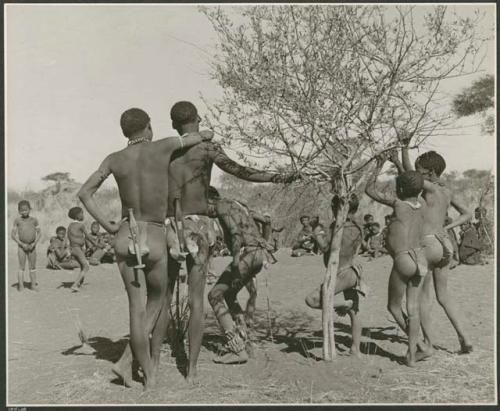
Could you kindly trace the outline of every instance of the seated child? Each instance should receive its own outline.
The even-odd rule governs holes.
[[[459,256],[461,264],[473,265],[484,264],[481,253],[482,249],[482,245],[480,240],[476,229],[469,221],[461,225],[461,240],[459,248]]]
[[[368,254],[373,258],[377,258],[381,256],[383,252],[384,245],[383,236],[380,230],[380,224],[376,222],[373,222],[370,227],[371,235],[368,241]]]
[[[80,266],[76,260],[72,258],[71,253],[66,235],[66,228],[60,225],[56,230],[56,236],[51,238],[47,252],[47,268],[55,270],[66,269],[71,270]]]
[[[38,221],[35,217],[30,216],[31,206],[27,200],[23,200],[18,203],[18,211],[20,216],[15,219],[11,233],[11,237],[18,245],[18,257],[19,261],[18,282],[17,287],[18,291],[24,291],[24,272],[27,259],[29,264],[30,276],[30,289],[34,291],[38,291],[36,276],[36,246],[41,236],[41,232]]]

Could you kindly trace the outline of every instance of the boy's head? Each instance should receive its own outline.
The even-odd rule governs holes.
[[[373,222],[375,223],[370,224],[370,230],[373,235],[376,235],[380,233],[380,224],[377,222]]]
[[[441,176],[444,171],[446,167],[446,163],[443,157],[434,151],[430,151],[425,153],[424,153],[417,158],[415,162],[415,170],[423,176],[426,180],[430,180],[435,179]]]
[[[100,226],[98,222],[97,221],[93,221],[91,225],[91,233],[95,235],[99,233]]]
[[[73,207],[69,210],[68,215],[68,217],[74,220],[83,221],[83,209],[80,207]]]
[[[153,135],[149,116],[144,110],[137,108],[132,108],[125,111],[121,116],[120,120],[120,124],[123,134],[130,140],[141,137],[151,140]]]
[[[193,131],[199,131],[199,124],[201,121],[196,108],[191,102],[185,101],[181,101],[174,104],[171,109],[170,115],[172,122],[172,126],[181,136],[184,132]]]
[[[264,213],[263,216],[266,222],[269,223],[271,222],[271,215],[268,213]]]
[[[302,227],[306,227],[310,225],[310,217],[307,215],[302,215],[299,220],[300,220],[300,223],[304,226]]]
[[[208,213],[209,217],[214,218],[218,217],[217,216],[216,207],[217,202],[221,199],[220,195],[218,191],[215,187],[209,185],[207,198],[208,200]]]
[[[56,229],[56,237],[61,240],[63,240],[65,238],[66,232],[66,228],[62,226],[58,226]]]
[[[424,178],[422,174],[416,171],[406,171],[396,177],[396,190],[398,198],[403,200],[407,198],[417,197],[419,193],[423,190]]]
[[[392,214],[387,214],[389,215],[385,215],[385,224],[388,225],[391,223],[393,217]]]
[[[29,201],[25,200],[21,200],[18,204],[18,211],[19,213],[23,218],[28,217],[31,210],[31,207]]]
[[[365,214],[364,217],[364,222],[367,224],[372,224],[374,222],[374,218],[373,215],[369,214]]]
[[[312,216],[310,219],[310,223],[311,227],[316,228],[314,227],[318,226],[319,222],[319,216]]]

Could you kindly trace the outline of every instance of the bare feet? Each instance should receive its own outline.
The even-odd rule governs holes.
[[[361,358],[361,352],[355,347],[351,347],[350,350],[350,355],[353,357],[357,358]]]
[[[119,362],[114,364],[111,371],[123,381],[124,386],[129,387],[133,386],[132,385],[132,365],[128,364],[122,367],[122,364]]]
[[[70,289],[71,289],[71,292],[76,293],[74,292],[79,292],[80,288],[78,285],[75,284],[74,283]]]
[[[192,369],[188,369],[188,373],[186,377],[186,382],[191,385],[194,385],[199,383],[198,375],[196,367]]]
[[[425,359],[428,358],[434,354],[434,350],[432,346],[429,346],[423,342],[419,342],[417,345],[418,348],[415,357],[416,357],[416,361],[420,361]]]
[[[30,285],[30,289],[33,291],[38,292],[39,290],[39,289],[38,285]]]
[[[145,377],[144,380],[144,386],[143,390],[145,391],[153,389],[155,389],[157,384],[157,379],[155,375],[153,374],[149,379]]]
[[[415,359],[411,358],[410,354],[408,353],[405,358],[405,363],[408,367],[412,367],[412,368],[416,366],[416,362]]]
[[[461,348],[460,349],[459,354],[467,354],[472,352],[473,351],[473,347],[472,344],[465,340],[460,340],[460,344]]]
[[[18,292],[24,291],[24,285],[22,283],[18,283],[17,288]]]

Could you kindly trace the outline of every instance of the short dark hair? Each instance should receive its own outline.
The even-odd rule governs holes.
[[[120,124],[123,134],[128,138],[132,137],[136,133],[145,129],[150,122],[150,118],[148,114],[143,110],[139,108],[131,108],[122,113],[120,120]]]
[[[308,215],[303,215],[301,216],[300,216],[299,220],[301,223],[304,219],[308,218],[306,219],[310,219],[310,216]]]
[[[380,224],[377,222],[375,222],[371,224],[371,227],[375,227],[380,228]]]
[[[419,166],[428,170],[434,171],[435,175],[439,177],[444,171],[446,167],[446,163],[443,157],[434,151],[429,151],[424,153],[418,157],[415,161],[415,167]]]
[[[63,231],[66,231],[66,228],[63,226],[58,226],[56,229],[56,233]]]
[[[72,219],[76,219],[77,216],[83,211],[81,207],[72,207],[69,211],[68,213],[68,217]]]
[[[218,191],[215,187],[211,186],[209,186],[208,191],[208,198],[211,199],[217,200],[220,199],[220,195]]]
[[[100,226],[99,222],[95,221],[94,220],[91,224],[91,226],[98,225],[100,228]]]
[[[404,198],[417,196],[423,189],[424,179],[422,175],[416,171],[410,170],[411,171],[406,171],[400,174],[396,177],[396,188],[399,195]]]
[[[364,221],[368,221],[368,219],[373,218],[374,218],[373,215],[369,214],[365,214],[364,217]]]
[[[196,107],[190,102],[186,101],[179,101],[173,105],[170,112],[170,116],[173,123],[174,128],[176,129],[186,124],[196,121],[198,114]]]
[[[31,211],[31,206],[28,200],[21,200],[20,202],[19,200],[18,206],[18,210],[23,206],[27,206]]]

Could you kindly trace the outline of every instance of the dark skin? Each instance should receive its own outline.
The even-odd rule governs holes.
[[[31,210],[29,206],[23,203],[18,210],[20,215],[21,216],[15,219],[11,233],[11,237],[18,245],[19,272],[18,273],[18,291],[22,291],[24,288],[24,271],[27,259],[31,273],[31,288],[37,291],[36,280],[33,270],[36,270],[36,253],[35,249],[37,244],[41,237],[41,232],[38,221],[37,219],[29,215]]]
[[[359,224],[355,219],[355,213],[349,213],[344,227],[339,254],[339,261],[338,270],[339,272],[347,267],[352,267],[354,259],[362,242],[362,230]],[[313,237],[319,248],[323,253],[325,266],[328,264],[331,240],[331,236],[335,228],[334,224],[329,233],[317,220],[312,222],[313,233]],[[334,301],[334,307],[345,307],[348,303],[344,298],[340,298],[340,293],[356,286],[357,280],[356,273],[352,269],[338,277],[335,286],[335,295],[339,295]],[[349,308],[348,312],[351,322],[352,341],[350,353],[355,356],[359,356],[360,352],[361,326],[357,314],[354,310]],[[319,288],[310,293],[306,298],[306,304],[312,308],[321,308],[320,300],[321,288]]]
[[[246,181],[283,183],[293,181],[296,175],[281,175],[242,166],[229,158],[220,145],[214,142],[206,142],[196,146],[182,150],[172,156],[168,174],[168,217],[175,217],[179,221],[183,215],[195,214],[205,216],[208,212],[208,204],[207,193],[211,178],[212,168],[214,164],[224,171]],[[209,246],[201,238],[198,243],[199,252],[195,261],[191,255],[187,254],[187,260],[190,316],[188,328],[189,348],[189,361],[186,374],[186,379],[191,382],[195,382],[197,377],[197,362],[201,346],[204,328],[203,304],[204,292],[209,256]],[[181,135],[199,130],[200,119],[198,116],[191,122],[183,125],[173,124],[173,128]],[[159,321],[166,330],[169,310],[165,308],[161,312]],[[175,279],[178,275],[178,265],[172,264],[172,275]]]
[[[168,138],[152,142],[152,129],[149,123],[145,129],[129,137],[132,140],[148,140],[138,144],[130,145],[124,149],[109,155],[83,185],[78,196],[88,211],[103,228],[110,233],[117,233],[115,239],[115,250],[117,263],[128,295],[130,310],[130,327],[131,341],[125,352],[126,357],[131,357],[132,350],[145,375],[145,389],[155,386],[159,355],[159,346],[154,346],[149,340],[149,335],[152,331],[154,341],[157,330],[155,325],[166,295],[167,281],[165,274],[167,270],[166,241],[163,227],[166,216],[168,196],[168,168],[172,154],[184,145],[186,147],[201,143],[202,137],[197,132],[185,137],[181,142],[179,138]],[[122,206],[122,218],[128,217],[128,209],[132,208],[140,229],[147,232],[149,253],[143,260],[145,269],[134,269],[135,261],[131,261],[129,254],[129,225],[112,223],[107,220],[93,197],[96,191],[111,173],[117,182]],[[131,385],[131,374],[129,368],[122,369],[118,363],[113,369],[116,374],[123,378],[125,385]],[[210,139],[214,135],[209,131],[204,137]],[[142,302],[147,293],[147,303],[145,307]]]
[[[402,330],[408,334],[408,351],[406,359],[408,366],[415,366],[416,361],[420,359],[417,353],[417,347],[420,324],[419,310],[420,296],[423,281],[418,273],[418,267],[413,260],[405,251],[419,248],[422,235],[423,216],[426,205],[424,201],[419,201],[416,196],[406,196],[398,190],[398,199],[386,197],[376,189],[375,182],[387,158],[381,156],[377,158],[377,166],[370,176],[365,190],[367,195],[376,201],[394,209],[394,218],[388,229],[386,240],[387,249],[394,261],[389,281],[389,301],[388,306],[389,310]],[[409,323],[407,327],[401,307],[402,298],[406,290],[407,309]],[[416,209],[406,202],[413,204],[421,207]]]
[[[226,199],[214,200],[209,203],[210,217],[217,218],[224,233],[224,236],[233,256],[233,261],[225,270],[215,285],[209,293],[208,298],[220,325],[225,331],[233,329],[234,325],[233,318],[240,316],[243,312],[237,301],[237,295],[241,288],[251,282],[262,268],[264,260],[261,248],[241,254],[242,247],[262,244],[264,241],[255,223],[255,218],[263,218],[254,213],[250,214],[248,209],[234,201]]]
[[[445,266],[436,266],[442,259],[444,251],[441,244],[434,238],[432,238],[432,234],[445,232],[449,229],[460,225],[470,220],[472,215],[448,188],[442,185],[436,172],[425,168],[417,163],[415,169],[425,178],[423,197],[428,205],[424,216],[423,229],[424,243],[426,247],[427,260],[432,273],[437,301],[443,308],[458,336],[462,352],[466,353],[472,351],[472,345],[468,337],[464,332],[462,323],[459,319],[455,303],[448,292],[447,285],[449,269],[449,264]],[[425,322],[431,322],[431,276],[427,276],[424,281],[421,304],[421,316]],[[405,170],[414,170],[409,158],[408,147],[411,137],[407,136],[401,140],[403,145],[402,154],[402,165]],[[446,218],[450,205],[459,212],[459,216],[451,223],[445,226]],[[432,338],[428,334],[424,336],[427,344],[432,350]],[[451,241],[448,247],[452,248]]]

